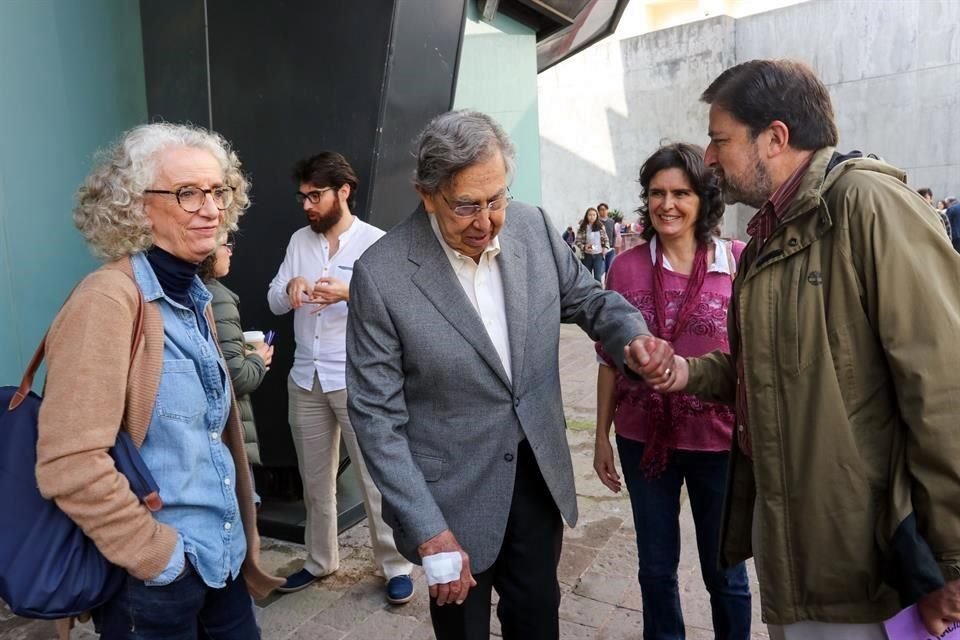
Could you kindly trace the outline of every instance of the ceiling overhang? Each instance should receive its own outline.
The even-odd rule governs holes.
[[[537,61],[538,73],[583,50],[614,32],[629,0],[478,0],[478,6],[483,20],[492,21],[499,12],[533,29],[537,38]]]

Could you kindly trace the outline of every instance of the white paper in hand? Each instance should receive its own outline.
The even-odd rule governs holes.
[[[462,555],[458,552],[444,552],[430,555],[422,557],[422,563],[428,586],[439,584],[445,584],[453,581],[459,579],[462,568]]]
[[[588,247],[591,251],[595,252],[599,252],[602,248],[601,243],[601,233],[598,231],[590,231],[587,235],[587,239]]]

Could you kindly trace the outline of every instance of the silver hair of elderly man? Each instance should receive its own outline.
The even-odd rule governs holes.
[[[417,138],[415,149],[417,164],[413,183],[425,193],[435,193],[458,172],[488,158],[495,151],[499,151],[504,159],[508,183],[512,180],[516,159],[515,147],[502,127],[490,115],[470,110],[458,110],[440,114],[431,120]]]

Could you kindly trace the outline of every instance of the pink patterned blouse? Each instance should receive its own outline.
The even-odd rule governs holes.
[[[698,356],[719,349],[729,353],[726,324],[734,267],[730,264],[726,242],[717,239],[714,262],[709,266],[699,297],[699,301],[684,331],[675,338],[673,345],[676,353],[682,356]],[[692,395],[680,394],[674,408],[675,429],[671,449],[716,452],[730,450],[734,415],[733,406],[702,401]],[[618,256],[611,267],[607,282],[608,289],[617,291],[642,312],[649,327],[654,327],[653,272],[656,242],[656,237],[651,242],[634,247]],[[642,382],[627,379],[619,370],[616,375],[615,391],[616,405],[614,419],[616,433],[621,437],[642,442],[649,441],[651,426],[646,418],[652,407],[663,404],[663,396]],[[667,304],[667,323],[675,323],[688,277],[672,271],[665,259],[663,283]],[[735,241],[732,248],[734,257],[738,259],[744,245]],[[613,363],[597,344],[597,352],[606,363]]]

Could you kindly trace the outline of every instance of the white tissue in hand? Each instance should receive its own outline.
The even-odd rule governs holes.
[[[445,584],[459,579],[462,568],[462,555],[458,552],[443,552],[422,557],[422,563],[428,586],[436,584]]]

